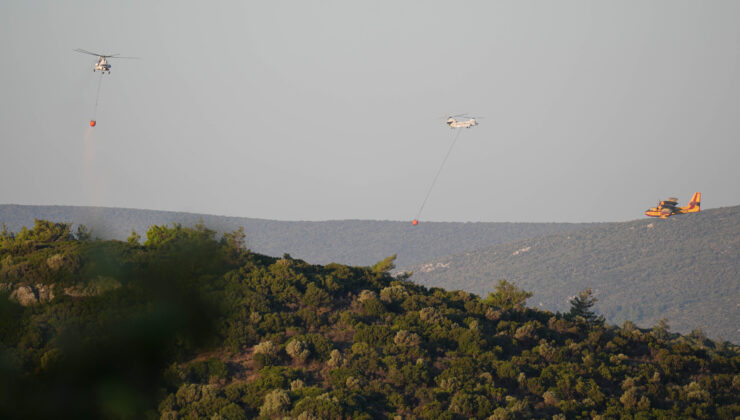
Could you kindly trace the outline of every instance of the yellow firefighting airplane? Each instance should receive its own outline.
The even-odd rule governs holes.
[[[701,192],[696,192],[692,197],[687,207],[677,207],[678,199],[673,197],[663,201],[660,201],[657,207],[649,208],[645,213],[646,216],[655,217],[666,218],[673,215],[689,213],[700,212]]]

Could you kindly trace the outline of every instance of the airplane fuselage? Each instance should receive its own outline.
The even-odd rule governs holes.
[[[673,215],[691,213],[700,212],[701,198],[701,193],[697,192],[693,196],[687,207],[677,207],[677,199],[673,198],[659,202],[658,206],[650,208],[645,211],[645,215],[651,217],[667,218]]]

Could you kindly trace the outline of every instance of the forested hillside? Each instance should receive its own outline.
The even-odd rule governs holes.
[[[201,225],[191,228],[153,226],[142,239],[132,236],[127,242],[91,240],[83,228],[72,233],[68,225],[37,221],[34,228],[0,235],[0,418],[46,418],[385,419],[673,418],[732,419],[740,414],[740,350],[730,343],[708,340],[698,334],[683,336],[669,333],[663,324],[647,331],[627,322],[622,328],[604,324],[592,311],[593,300],[585,290],[568,313],[553,313],[524,306],[531,294],[504,280],[491,287],[482,297],[465,292],[424,287],[390,275],[394,259],[388,258],[370,267],[351,267],[337,264],[313,265],[289,257],[273,258],[246,251],[241,231],[229,233],[217,241],[215,233]]]
[[[740,221],[740,205],[662,219],[643,219],[631,222],[605,224],[573,232],[547,236],[499,245],[461,255],[444,257],[415,267],[412,279],[420,284],[485,293],[501,278],[513,281],[536,294],[531,304],[554,311],[567,309],[569,297],[588,287],[595,289],[599,300],[599,309],[609,322],[620,323],[628,319],[645,327],[654,325],[663,317],[674,330],[687,333],[699,327],[712,337],[721,337],[740,343]]]
[[[280,256],[286,253],[316,264],[339,263],[354,265],[369,265],[389,255],[399,255],[396,264],[401,268],[426,261],[432,258],[475,250],[487,246],[554,233],[570,231],[594,224],[548,223],[445,223],[425,222],[413,227],[410,222],[350,220],[317,222],[298,221],[294,222],[133,209],[62,206],[36,206],[0,205],[0,221],[13,231],[33,226],[34,219],[41,219],[84,224],[92,229],[94,235],[104,239],[126,239],[132,229],[141,234],[151,226],[179,223],[185,226],[193,226],[200,220],[219,233],[234,231],[240,227],[245,228],[247,245],[253,251],[272,256]]]

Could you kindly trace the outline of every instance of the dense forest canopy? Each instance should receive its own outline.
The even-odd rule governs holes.
[[[286,254],[281,259],[249,252],[243,230],[219,238],[207,227],[153,226],[144,238],[131,234],[128,241],[94,241],[86,230],[39,220],[33,228],[14,233],[4,229],[0,240],[0,418],[219,418],[223,419],[416,418],[468,419],[563,418],[734,418],[740,415],[740,350],[730,343],[710,340],[698,333],[686,336],[671,333],[664,321],[644,330],[627,321],[622,327],[607,324],[594,313],[600,302],[584,289],[567,314],[530,309],[525,304],[532,294],[507,281],[499,281],[482,297],[467,292],[428,288],[391,275],[393,256],[367,267],[310,264]]]

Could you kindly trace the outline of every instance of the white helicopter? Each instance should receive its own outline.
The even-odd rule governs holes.
[[[97,71],[106,72],[110,75],[110,70],[112,66],[107,60],[111,58],[116,58],[135,59],[139,57],[123,57],[118,54],[107,55],[90,52],[82,49],[75,49],[74,51],[99,57],[98,61],[96,63],[93,68],[93,72]]]
[[[468,117],[464,114],[460,114],[462,115],[449,116],[446,121],[446,123],[451,129],[462,128],[470,128],[478,125],[477,119],[473,117]],[[464,120],[459,120],[456,118],[468,118]]]

